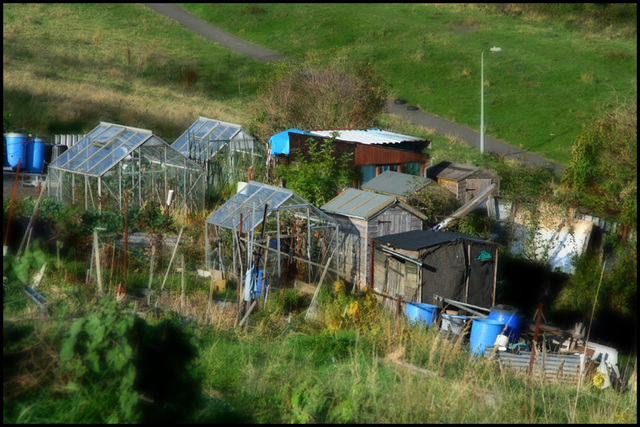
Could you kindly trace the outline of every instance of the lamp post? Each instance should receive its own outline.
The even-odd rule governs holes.
[[[484,49],[481,54],[481,112],[480,135],[480,148],[481,154],[484,154],[484,63],[483,59]],[[490,48],[490,52],[497,53],[501,52],[501,47],[495,47]]]

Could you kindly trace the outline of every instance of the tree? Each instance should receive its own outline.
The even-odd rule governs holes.
[[[568,190],[570,199],[575,203],[591,209],[597,213],[619,222],[628,227],[637,229],[637,104],[634,102],[621,107],[588,125],[578,137],[573,147],[573,156],[563,178],[563,182]]]
[[[249,128],[250,132],[262,141],[266,141],[274,134],[290,128],[310,129],[315,128],[362,128],[371,127],[378,116],[383,110],[387,96],[386,84],[371,63],[354,66],[338,60],[332,62],[328,67],[322,68],[310,59],[304,63],[293,62],[273,64],[271,81],[265,85],[254,106],[254,118]]]
[[[334,157],[333,139],[318,142],[311,139],[307,141],[309,149],[306,155],[297,150],[295,163],[288,165],[276,165],[276,175],[285,182],[286,186],[315,206],[321,206],[336,196],[339,190],[350,186],[356,175],[350,164],[352,155],[345,154],[339,158]]]

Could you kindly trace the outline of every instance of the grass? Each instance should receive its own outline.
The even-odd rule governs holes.
[[[193,272],[186,272],[185,307],[181,303],[181,273],[171,272],[156,310],[154,297],[149,308],[143,299],[123,307],[125,313],[141,313],[148,325],[158,325],[168,320],[177,323],[198,350],[191,373],[199,384],[202,399],[194,404],[195,410],[182,422],[323,423],[625,423],[637,422],[637,394],[595,389],[586,383],[578,394],[576,417],[572,418],[576,387],[544,383],[497,367],[485,359],[476,359],[469,356],[468,344],[460,340],[445,340],[435,328],[425,329],[407,324],[379,307],[365,304],[367,298],[345,294],[339,297],[325,286],[319,296],[319,318],[307,321],[304,317],[309,299],[292,290],[272,293],[268,302],[250,317],[248,329],[234,328],[235,312],[208,306],[208,281],[199,279]],[[5,282],[3,310],[3,351],[9,367],[4,382],[3,421],[9,423],[72,422],[76,423],[129,422],[116,409],[120,381],[118,375],[106,373],[88,384],[69,383],[69,373],[60,369],[59,357],[62,339],[74,319],[96,311],[95,284],[85,284],[81,256],[72,264],[56,268],[56,252],[41,244],[49,267],[39,289],[50,302],[49,318],[40,319],[35,305],[25,299],[18,282]],[[143,259],[131,258],[129,280],[123,280],[128,291],[148,284]],[[163,277],[158,269],[151,289],[158,291]],[[114,298],[114,284],[123,279],[117,268],[109,292]],[[364,313],[361,318],[352,307],[355,302]],[[336,329],[336,314],[344,319]],[[110,270],[106,261],[102,271]]]
[[[392,96],[403,98],[427,111],[479,130],[481,52],[485,49],[485,130],[490,135],[562,163],[567,163],[571,155],[570,149],[583,123],[610,109],[617,99],[636,98],[637,44],[634,36],[620,37],[610,31],[584,32],[564,26],[557,21],[490,13],[475,6],[420,4],[265,4],[259,6],[243,4],[182,4],[187,10],[239,37],[298,59],[311,56],[329,61],[339,58],[369,62],[381,72],[390,84]],[[488,49],[495,45],[502,47],[502,54],[489,54]]]
[[[220,120],[242,122],[248,119],[240,106],[247,102],[243,98],[256,91],[257,85],[251,79],[263,65],[257,61],[227,51],[184,29],[178,24],[138,4],[3,4],[3,112],[11,114],[16,130],[48,136],[57,133],[84,133],[95,127],[101,120],[151,129],[171,144],[199,115],[214,117]]]

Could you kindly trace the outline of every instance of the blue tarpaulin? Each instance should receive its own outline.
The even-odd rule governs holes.
[[[285,154],[289,154],[290,145],[289,144],[289,132],[312,135],[308,133],[298,129],[292,128],[276,134],[269,139],[269,143],[271,147],[271,155]]]

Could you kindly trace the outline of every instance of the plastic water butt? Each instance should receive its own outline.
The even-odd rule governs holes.
[[[405,315],[412,323],[420,322],[421,321],[426,323],[427,327],[429,327],[434,323],[437,316],[438,309],[439,308],[435,305],[424,303],[420,303],[410,302],[406,304]]]
[[[452,334],[456,335],[460,335],[464,329],[469,317],[461,315],[442,314],[441,330],[446,331]]]
[[[508,305],[499,305],[491,307],[488,319],[495,320],[502,322],[506,325],[506,331],[503,333],[508,336],[510,343],[517,343],[519,342],[521,327],[521,320],[519,311],[515,308]]]
[[[26,171],[30,173],[42,173],[44,168],[45,146],[45,139],[37,137],[28,141],[26,147]]]
[[[26,157],[26,153],[27,135],[18,133],[9,133],[5,134],[7,149],[7,159],[9,166],[15,169],[17,167],[19,159],[22,159],[20,163],[21,169],[25,169]]]
[[[505,323],[496,320],[479,318],[481,319],[473,319],[470,336],[470,350],[473,355],[484,355],[485,348],[493,346],[498,336],[502,333]]]

